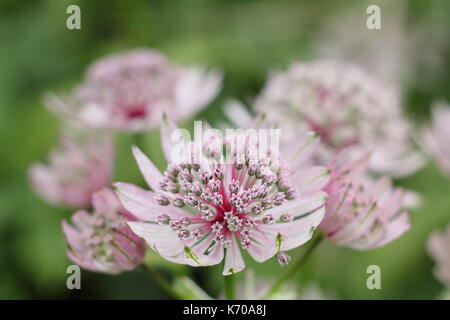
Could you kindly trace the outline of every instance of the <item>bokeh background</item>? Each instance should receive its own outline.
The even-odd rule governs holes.
[[[42,0],[26,1],[2,0],[0,6],[0,299],[26,299],[45,298],[68,299],[108,298],[159,299],[168,297],[140,270],[118,276],[108,276],[82,271],[82,290],[69,291],[66,287],[66,267],[72,263],[65,257],[65,246],[60,228],[61,219],[70,217],[71,211],[55,209],[42,201],[29,190],[25,172],[31,162],[45,159],[49,149],[56,144],[59,124],[56,118],[45,109],[42,103],[42,93],[51,90],[68,90],[80,80],[89,63],[106,54],[138,47],[157,48],[175,62],[219,67],[225,74],[224,87],[218,98],[198,116],[216,124],[226,121],[222,111],[223,102],[232,97],[250,103],[263,85],[269,71],[287,67],[292,61],[336,57],[357,62],[374,75],[392,83],[401,93],[406,111],[416,124],[414,135],[428,118],[431,102],[440,99],[450,101],[450,2],[446,0],[384,0],[286,1],[282,0],[242,1],[233,0],[109,1]],[[431,161],[421,171],[396,183],[422,194],[422,205],[411,211],[413,228],[400,239],[383,248],[368,252],[359,252],[325,243],[319,248],[295,281],[301,290],[313,285],[319,288],[328,296],[343,299],[434,299],[443,288],[432,274],[433,263],[426,253],[425,241],[432,230],[443,228],[450,220],[450,180],[445,178]],[[150,252],[146,258],[169,277],[174,274],[191,276],[212,295],[220,294],[222,282],[221,267],[195,269],[166,262]],[[131,137],[118,134],[117,139],[117,157],[115,180],[125,180],[143,184],[130,152]],[[140,145],[160,167],[164,167],[157,132],[147,132]],[[382,30],[369,31],[366,27],[366,9],[369,4],[379,4],[382,11]],[[81,8],[82,29],[73,31],[66,29],[66,7],[77,3]],[[382,290],[368,290],[366,286],[366,268],[373,264],[380,265],[382,273]],[[282,271],[274,260],[262,265],[247,261],[258,277],[269,279]],[[304,247],[291,252],[295,256],[302,253]]]

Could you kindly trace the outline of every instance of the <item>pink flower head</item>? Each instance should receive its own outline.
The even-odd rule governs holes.
[[[450,287],[450,226],[448,226],[446,230],[442,232],[433,232],[428,241],[428,250],[429,254],[433,257],[437,264],[435,270],[435,274],[438,279],[446,286]]]
[[[146,240],[149,245],[163,257],[172,262],[194,266],[205,266],[218,264],[225,259],[223,274],[228,275],[242,270],[245,266],[240,249],[246,250],[257,262],[263,262],[280,252],[292,249],[301,245],[310,239],[313,231],[323,219],[326,194],[320,190],[328,181],[329,169],[316,167],[304,169],[294,173],[288,173],[275,164],[269,152],[258,158],[254,152],[255,142],[250,139],[225,139],[222,145],[211,139],[204,147],[200,155],[203,161],[193,162],[187,160],[169,164],[164,174],[160,173],[152,163],[138,148],[134,147],[133,152],[141,172],[152,191],[146,191],[136,186],[124,183],[116,183],[116,190],[124,206],[144,222],[130,222],[129,225],[134,232]],[[299,140],[292,146],[298,159],[292,159],[293,164],[304,160],[305,152],[310,149],[311,140],[309,135],[306,140]],[[171,147],[166,129],[172,126],[164,124],[162,130],[163,148],[169,160]],[[223,147],[229,151],[233,143],[236,148],[226,154],[224,161],[220,161],[217,151]],[[294,174],[296,178],[291,185],[290,178]],[[185,142],[188,148],[192,147],[191,142]]]
[[[63,220],[62,226],[68,247],[67,254],[70,259],[75,263],[88,270],[112,274],[116,274],[133,269],[142,263],[146,249],[145,243],[136,235],[130,230],[126,223],[128,221],[134,221],[137,219],[124,209],[113,191],[107,187],[93,194],[92,198],[93,214],[83,210],[75,212],[72,217],[73,226]]]
[[[322,142],[316,153],[318,163],[328,163],[339,150],[348,147],[359,149],[374,148],[369,168],[378,173],[387,173],[398,176],[410,174],[419,168],[423,163],[422,156],[413,149],[409,134],[411,130],[410,125],[402,113],[397,95],[354,65],[331,60],[324,60],[310,63],[296,63],[286,71],[272,75],[254,105],[255,111],[266,114],[267,119],[278,125],[287,133],[304,132],[310,130],[320,133]]]
[[[36,193],[51,204],[73,207],[83,207],[88,206],[91,202],[92,193],[106,186],[110,181],[114,159],[112,141],[111,136],[102,134],[98,135],[93,134],[86,136],[77,138],[66,135],[62,136],[60,147],[51,153],[49,159],[49,165],[38,163],[31,166],[29,171],[29,175],[32,187]]]
[[[404,208],[404,191],[399,188],[393,188],[390,180],[386,177],[373,181],[363,175],[368,164],[368,155],[356,161],[345,163],[343,160],[345,152],[340,154],[334,166],[330,181],[324,189],[330,197],[327,203],[326,214],[320,226],[323,233],[333,242],[340,245],[362,250],[370,250],[386,245],[400,236],[410,228],[409,215]]]
[[[85,81],[70,96],[63,98],[51,94],[47,100],[47,105],[57,113],[77,126],[137,131],[157,127],[161,119],[163,109],[177,121],[184,121],[204,107],[215,97],[220,87],[221,77],[217,71],[210,71],[200,68],[185,68],[172,65],[167,61],[165,57],[156,51],[145,49],[138,49],[100,59],[88,69]]]
[[[425,130],[424,137],[424,147],[429,153],[435,157],[439,166],[443,172],[450,176],[450,106],[441,103],[434,105],[432,112],[432,123],[430,127]]]

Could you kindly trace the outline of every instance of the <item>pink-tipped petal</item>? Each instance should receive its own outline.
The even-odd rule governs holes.
[[[149,187],[150,187],[154,190],[159,190],[158,182],[162,179],[162,175],[160,171],[156,167],[148,158],[137,146],[133,146],[132,151],[135,159],[138,165],[140,171]]]

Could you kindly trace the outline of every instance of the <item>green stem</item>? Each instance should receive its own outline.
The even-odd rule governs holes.
[[[235,276],[233,275],[227,275],[229,276],[224,276],[225,284],[225,294],[227,299],[230,300],[234,300],[236,299],[235,292]]]
[[[144,271],[154,280],[163,288],[165,292],[174,298],[179,299],[181,299],[181,296],[176,292],[168,281],[156,270],[152,267],[147,264],[143,263],[141,266]]]
[[[307,259],[318,245],[320,244],[323,239],[322,234],[314,239],[310,247],[305,251],[303,255],[299,257],[297,261],[291,265],[289,270],[282,276],[269,288],[267,292],[261,299],[269,299],[271,295],[278,291],[283,284],[288,280],[294,276],[301,268]]]
[[[141,149],[143,148],[144,137],[142,133],[137,132],[132,134],[132,143],[137,146]]]

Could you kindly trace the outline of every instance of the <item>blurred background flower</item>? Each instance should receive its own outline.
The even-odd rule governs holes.
[[[73,262],[81,267],[91,271],[115,274],[132,270],[139,266],[143,261],[146,249],[145,243],[135,234],[131,231],[126,223],[129,221],[137,221],[137,218],[125,210],[114,192],[108,188],[104,188],[92,194],[92,202],[93,212],[91,213],[85,210],[76,211],[71,217],[72,225],[63,220],[62,225],[65,238],[68,246],[67,255]]]
[[[323,58],[341,58],[348,62],[359,64],[388,86],[386,78],[391,78],[400,98],[402,110],[410,118],[411,126],[407,131],[413,136],[419,135],[422,127],[428,123],[431,106],[437,100],[450,101],[450,36],[450,3],[446,0],[397,0],[394,5],[380,3],[382,14],[382,30],[365,30],[366,9],[371,1],[349,0],[331,1],[257,0],[239,1],[235,0],[163,1],[137,0],[126,4],[122,1],[77,1],[82,13],[82,29],[71,31],[66,28],[66,8],[72,1],[41,0],[26,2],[7,0],[0,4],[0,50],[0,137],[1,144],[0,185],[0,298],[168,298],[142,271],[127,272],[114,277],[82,270],[82,291],[66,290],[66,267],[73,263],[67,258],[63,234],[60,229],[60,219],[69,219],[73,210],[60,210],[46,204],[30,190],[27,181],[27,169],[30,164],[47,157],[49,148],[58,143],[59,121],[42,105],[43,92],[69,92],[84,79],[85,72],[93,62],[106,56],[122,53],[134,48],[150,48],[161,53],[174,65],[216,68],[224,74],[222,90],[207,108],[200,111],[196,118],[205,118],[215,126],[227,122],[221,108],[228,99],[235,98],[250,106],[264,86],[270,71],[287,69],[294,61],[306,62]],[[301,287],[313,280],[324,290],[333,292],[337,299],[409,299],[434,298],[442,291],[442,285],[432,274],[433,263],[426,251],[426,240],[431,232],[448,224],[450,203],[448,195],[450,180],[441,173],[432,161],[408,177],[395,179],[393,184],[419,192],[423,204],[410,210],[412,228],[400,238],[383,248],[363,252],[336,246],[327,241],[316,251],[294,282]],[[116,153],[113,176],[115,181],[128,181],[143,186],[143,181],[132,158],[129,147],[133,142],[138,144],[160,170],[166,166],[157,130],[147,131],[139,140],[120,132],[115,135]],[[159,270],[193,278],[210,296],[217,297],[222,289],[222,266],[198,269],[170,263],[150,251],[144,259]],[[259,265],[244,255],[245,264],[254,270],[259,277],[271,279],[281,268],[275,259]],[[366,268],[374,264],[380,266],[382,273],[382,290],[368,290],[366,286]],[[337,49],[319,49],[318,40],[334,38],[330,45]],[[364,45],[353,47],[354,42],[365,42],[377,49],[362,49]],[[347,27],[340,25],[349,23],[348,16],[355,16],[355,26]],[[293,259],[305,249],[300,248],[291,255]],[[190,123],[181,126],[190,129]]]
[[[428,151],[430,155],[435,161],[444,174],[450,177],[450,106],[442,102],[433,104],[432,111],[432,117],[430,126],[424,130],[423,145],[424,149]]]
[[[435,231],[431,235],[428,242],[428,250],[430,255],[432,256],[436,263],[435,269],[435,274],[437,278],[441,281],[444,286],[450,287],[450,227],[447,227],[444,231],[440,232]]]
[[[391,180],[387,177],[382,177],[376,180],[371,179],[365,175],[370,159],[370,155],[354,161],[348,160],[344,161],[340,160],[336,161],[345,163],[332,167],[332,173],[329,184],[323,189],[331,196],[327,203],[325,218],[321,223],[320,228],[329,239],[336,244],[360,250],[369,250],[381,247],[400,237],[403,233],[410,229],[410,219],[408,213],[404,208],[404,191],[400,188],[393,188]],[[339,157],[346,153],[345,151],[337,156]]]
[[[315,156],[319,164],[327,164],[338,150],[351,147],[356,150],[372,148],[373,152],[370,163],[370,168],[377,173],[386,173],[397,176],[407,175],[419,169],[423,164],[422,156],[412,148],[411,126],[403,115],[399,99],[395,90],[383,84],[353,64],[340,62],[335,60],[321,60],[308,63],[294,63],[285,71],[274,73],[268,80],[262,92],[255,101],[255,111],[266,114],[268,120],[278,125],[288,137],[298,131],[312,130],[321,133],[321,144]]]
[[[171,65],[164,56],[157,52],[147,49],[136,49],[126,52],[106,57],[92,64],[86,72],[86,78],[82,84],[75,88],[73,93],[67,96],[60,96],[53,94],[49,94],[45,101],[50,110],[61,116],[62,120],[69,122],[79,127],[140,131],[157,127],[161,121],[163,111],[167,113],[177,122],[188,119],[209,103],[217,94],[220,87],[221,75],[216,71],[209,71],[198,68],[184,68]]]
[[[101,133],[91,132],[80,137],[75,137],[68,135],[62,135],[59,148],[51,152],[49,156],[49,165],[37,163],[30,166],[29,173],[31,185],[35,192],[48,202],[55,205],[79,208],[89,206],[91,202],[91,198],[93,193],[108,185],[111,181],[114,161],[114,154],[112,138],[110,135]]]

